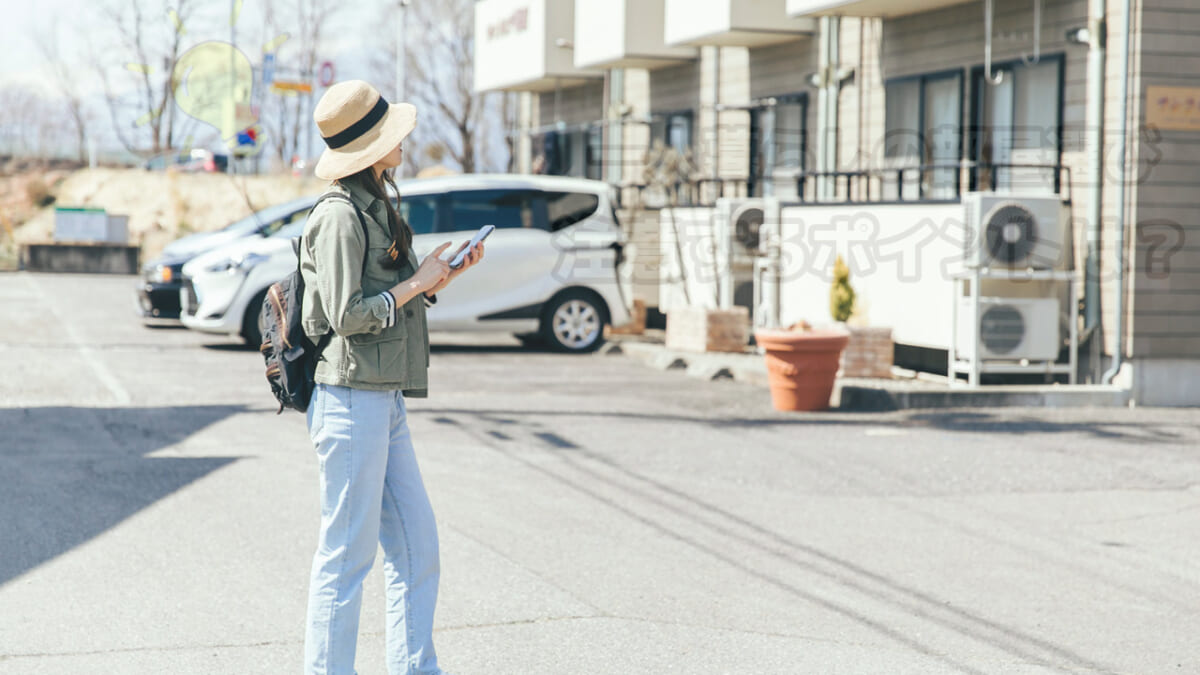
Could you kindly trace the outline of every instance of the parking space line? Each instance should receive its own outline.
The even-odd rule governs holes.
[[[64,329],[65,333],[101,383],[106,387],[120,405],[128,405],[131,401],[131,396],[116,377],[103,362],[73,322],[67,320],[60,310],[58,303],[51,300],[46,292],[37,283],[30,272],[21,272],[20,274],[30,289],[37,297],[42,306],[48,308]]]

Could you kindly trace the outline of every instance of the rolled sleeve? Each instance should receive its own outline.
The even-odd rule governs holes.
[[[306,239],[314,265],[318,290],[331,328],[340,336],[364,333],[377,333],[395,320],[395,305],[382,294],[364,297],[361,288],[363,254],[367,244],[357,217],[351,205],[332,200],[321,203],[310,217]]]
[[[431,296],[422,293],[426,309],[437,303],[437,298],[436,293]]]

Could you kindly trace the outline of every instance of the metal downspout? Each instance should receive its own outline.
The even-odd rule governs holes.
[[[724,196],[724,187],[721,182],[720,161],[720,116],[721,94],[721,46],[713,46],[713,66],[714,70],[713,77],[713,127],[712,132],[713,136],[713,161],[712,176],[717,197]]]
[[[1115,246],[1117,282],[1115,305],[1115,346],[1112,365],[1101,377],[1102,384],[1110,384],[1123,364],[1125,324],[1125,307],[1126,215],[1127,175],[1126,165],[1128,101],[1129,59],[1131,36],[1131,0],[1124,0],[1122,10],[1122,31],[1124,35],[1119,67],[1121,76],[1118,93],[1119,102],[1119,114],[1116,141],[1120,143],[1117,162],[1118,166],[1117,199],[1116,203],[1117,227]]]
[[[1105,88],[1105,43],[1106,37],[1105,0],[1090,0],[1087,32],[1089,43],[1086,100],[1088,200],[1086,218],[1088,228],[1086,247],[1085,272],[1084,313],[1085,318],[1084,335],[1092,341],[1090,350],[1093,357],[1097,357],[1101,349],[1093,340],[1100,321],[1100,266],[1099,255],[1102,227],[1101,219],[1102,211],[1103,158],[1104,148],[1103,123]],[[1099,374],[1099,358],[1091,358],[1090,362],[1094,374]]]
[[[835,16],[821,16],[819,25],[820,37],[818,71],[820,75],[820,86],[818,90],[818,126],[817,171],[823,173],[828,173],[836,170],[836,145],[838,116],[837,95],[839,88],[837,77],[837,66],[839,46],[838,35],[840,28],[840,18]],[[824,175],[818,181],[817,196],[820,201],[831,201],[834,195],[833,181],[830,176]]]

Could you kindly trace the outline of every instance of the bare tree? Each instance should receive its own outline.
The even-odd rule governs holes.
[[[510,140],[498,141],[511,118],[515,117],[516,109],[506,98],[496,94],[475,93],[473,85],[474,50],[474,2],[470,0],[414,0],[406,11],[406,30],[404,34],[406,99],[420,108],[421,120],[411,142],[413,146],[437,145],[444,149],[445,159],[457,165],[465,173],[499,169],[511,164],[512,149]],[[385,44],[384,58],[377,59],[373,69],[385,81],[395,74],[397,45]],[[406,153],[406,164],[411,171],[419,169],[419,162],[429,159],[429,155],[418,151]],[[394,3],[387,9],[386,25],[394,25],[397,8]],[[501,142],[508,143],[507,156],[500,161],[495,158]]]
[[[187,24],[194,10],[193,0],[162,0],[159,12],[151,12],[146,2],[118,2],[99,5],[99,21],[115,30],[115,43],[93,50],[93,62],[104,89],[110,120],[117,138],[132,153],[145,155],[175,149],[175,112],[172,73],[180,55]],[[132,112],[136,122],[130,128],[128,118]],[[114,74],[123,71],[121,79]],[[125,88],[132,82],[132,89]]]
[[[30,158],[45,159],[61,154],[63,147],[61,140],[62,130],[68,123],[58,102],[49,99],[30,86],[19,84],[11,84],[0,88],[0,155]]]
[[[287,34],[288,38],[283,44],[276,59],[278,80],[292,78],[311,83],[322,58],[323,39],[331,26],[331,20],[347,5],[337,0],[267,0],[264,5],[265,22],[268,39],[276,35]],[[285,163],[291,155],[309,156],[313,149],[308,145],[312,127],[311,112],[314,104],[312,94],[283,95],[268,91],[262,121],[279,159]]]
[[[67,59],[61,49],[56,26],[39,32],[37,40],[39,50],[51,69],[53,86],[66,105],[66,109],[76,141],[78,161],[84,164],[87,160],[87,148],[90,114],[81,95],[81,88],[73,74],[77,72],[77,64],[68,64]]]

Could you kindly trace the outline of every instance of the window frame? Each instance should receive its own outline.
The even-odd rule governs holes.
[[[760,99],[774,98],[776,102],[776,106],[756,105],[750,108],[749,138],[750,148],[747,170],[747,196],[757,196],[754,191],[769,179],[764,175],[757,175],[754,170],[756,163],[761,162],[761,149],[759,123],[761,112],[770,107],[776,107],[781,103],[799,103],[801,108],[801,122],[799,155],[800,163],[798,170],[801,174],[807,170],[809,96],[807,92],[790,92],[790,93],[760,97]]]
[[[885,102],[884,131],[883,141],[885,161],[892,159],[886,155],[888,141],[891,134],[886,116],[887,91],[889,86],[914,81],[918,82],[917,103],[918,108],[917,123],[917,138],[921,153],[913,169],[926,165],[925,154],[928,149],[929,140],[926,136],[926,86],[928,82],[950,79],[956,79],[958,86],[958,107],[957,132],[955,136],[957,147],[955,160],[961,164],[965,150],[963,125],[965,98],[965,68],[953,68],[888,78],[883,83]],[[940,199],[926,200],[925,175],[936,173],[936,168],[920,172],[921,176],[917,183],[918,192],[916,201],[953,201],[961,196],[961,184],[956,176],[953,186],[956,197],[950,200]],[[913,201],[903,199],[903,184],[897,184],[897,196],[899,201]]]
[[[655,132],[657,123],[661,121],[663,132],[662,139],[665,147],[676,147],[669,144],[672,119],[687,118],[687,136],[685,148],[676,148],[678,152],[694,151],[695,143],[695,125],[696,111],[691,108],[680,109],[664,111],[652,111],[650,115],[649,132],[649,141],[651,148],[656,139]]]
[[[966,159],[976,165],[980,162],[976,151],[982,142],[984,108],[981,98],[982,93],[989,85],[984,82],[984,64],[976,64],[970,68],[971,88],[971,104],[968,152]],[[1055,165],[1061,168],[1064,148],[1064,138],[1065,76],[1066,52],[1055,52],[1048,54],[1041,54],[1035,66],[1053,60],[1057,65],[1057,92],[1056,137],[1057,141]],[[1022,59],[1018,58],[992,63],[993,70],[1007,68],[1014,71],[1027,65]],[[1054,186],[1056,194],[1062,194],[1061,170],[1054,170]],[[978,171],[970,171],[968,184],[970,190],[978,190]],[[1017,106],[1017,98],[1014,94],[1012,104],[1014,118]]]

